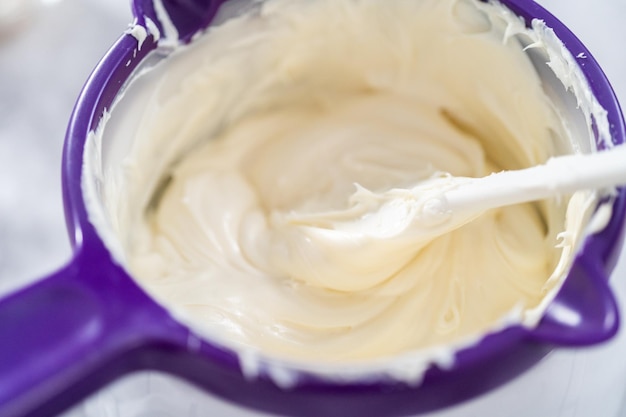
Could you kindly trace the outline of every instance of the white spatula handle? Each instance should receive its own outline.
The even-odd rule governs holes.
[[[612,149],[589,154],[576,154],[556,157],[549,160],[544,164],[520,170],[510,171],[505,171],[471,181],[447,192],[445,196],[450,210],[474,210],[478,211],[520,203],[539,200],[559,195],[567,195],[579,190],[594,189],[626,184],[626,146],[619,146]]]

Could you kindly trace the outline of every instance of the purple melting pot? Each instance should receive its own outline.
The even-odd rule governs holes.
[[[621,249],[626,199],[626,193],[620,189],[613,203],[613,215],[604,231],[587,237],[560,291],[535,329],[530,330],[518,325],[490,334],[473,346],[458,351],[453,365],[446,370],[431,365],[419,387],[374,374],[360,382],[332,382],[306,372],[300,372],[295,387],[280,389],[263,370],[254,380],[244,377],[237,354],[206,340],[198,340],[189,328],[173,319],[168,312],[149,297],[120,266],[114,263],[98,232],[88,220],[81,184],[84,145],[89,133],[96,128],[105,109],[109,109],[118,93],[133,71],[158,44],[150,35],[137,52],[137,39],[125,33],[94,70],[78,99],[68,127],[62,170],[66,221],[74,252],[73,259],[56,273],[0,301],[0,416],[55,415],[123,374],[142,369],[154,369],[177,375],[231,401],[265,411],[292,416],[398,416],[430,411],[457,403],[490,390],[517,376],[537,362],[556,346],[584,346],[607,340],[617,332],[619,318],[615,299],[606,282]],[[541,18],[553,30],[573,56],[585,56],[581,69],[598,101],[607,110],[613,144],[626,143],[626,127],[617,101],[607,80],[598,65],[578,39],[554,17],[534,2],[527,0],[502,0],[504,4],[528,23]],[[164,0],[163,4],[182,41],[187,42],[213,19],[222,1],[198,0]],[[146,16],[156,23],[163,33],[167,28],[160,24],[160,11],[151,0],[134,0],[133,11],[139,25],[146,26]],[[564,309],[580,318],[571,324],[558,313]]]

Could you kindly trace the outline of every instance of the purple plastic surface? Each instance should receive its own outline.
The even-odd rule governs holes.
[[[115,265],[87,217],[81,189],[83,147],[89,131],[96,127],[104,110],[110,107],[117,93],[132,71],[156,45],[149,36],[139,53],[135,52],[137,40],[125,34],[110,50],[91,75],[78,99],[68,127],[62,170],[67,227],[74,249],[74,259],[56,273],[0,301],[0,417],[54,415],[121,375],[139,369],[156,369],[179,375],[225,398],[247,406],[286,415],[359,417],[396,416],[419,413],[450,405],[487,391],[515,377],[537,362],[556,345],[574,346],[598,343],[614,336],[618,326],[617,307],[607,284],[608,272],[613,268],[622,244],[626,194],[621,189],[614,203],[613,217],[605,230],[587,239],[562,289],[537,328],[529,330],[516,326],[488,336],[477,345],[459,352],[453,368],[447,370],[430,368],[422,385],[415,387],[373,375],[367,382],[346,384],[329,383],[303,372],[296,387],[287,391],[278,388],[263,374],[253,381],[242,376],[236,355],[207,341],[198,342],[188,328],[172,319],[166,311],[145,294],[123,270]],[[613,141],[617,144],[626,142],[626,130],[619,106],[608,82],[590,53],[560,22],[535,3],[527,0],[502,1],[528,22],[533,18],[542,19],[552,28],[575,57],[584,52],[585,59],[579,61],[599,102],[607,110]],[[195,32],[207,26],[222,2],[205,0],[163,0],[164,4],[183,41],[189,41]],[[158,23],[152,0],[135,0],[132,8],[140,24],[145,24],[145,16]],[[581,318],[574,327],[562,319],[564,310]]]

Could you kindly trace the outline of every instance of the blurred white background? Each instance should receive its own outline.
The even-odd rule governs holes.
[[[132,20],[128,0],[0,0],[0,293],[5,293],[45,275],[62,265],[71,256],[64,223],[60,179],[61,153],[66,125],[76,98],[90,71]],[[542,364],[546,377],[543,384],[534,387],[529,383],[531,376],[526,375],[508,386],[476,401],[473,408],[451,410],[441,416],[525,416],[522,391],[539,402],[552,391],[548,384],[562,384],[563,402],[547,414],[534,417],[587,417],[594,414],[603,417],[626,416],[626,412],[607,415],[600,410],[615,413],[626,391],[626,360],[623,351],[625,332],[621,332],[619,338],[611,344],[584,351],[569,350],[553,353],[550,364]],[[65,413],[66,417],[144,417],[227,416],[258,415],[224,403],[175,380],[151,373],[142,373],[116,383]],[[584,42],[604,69],[622,103],[626,104],[626,0],[541,0],[541,4],[558,17]],[[623,304],[626,299],[626,255],[611,280]],[[590,390],[589,381],[606,381]],[[155,392],[170,392],[169,396],[156,396]],[[185,396],[186,401],[171,399],[180,395]],[[593,399],[599,391],[601,396]]]

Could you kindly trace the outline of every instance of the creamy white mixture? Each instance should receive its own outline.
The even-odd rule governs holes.
[[[402,231],[412,207],[402,189],[442,172],[477,178],[502,169],[517,169],[541,163],[553,155],[592,147],[590,136],[578,136],[548,93],[523,46],[544,47],[539,29],[529,30],[504,7],[467,0],[271,0],[215,28],[135,80],[115,108],[105,130],[93,135],[87,149],[87,169],[96,180],[86,185],[86,196],[95,195],[89,213],[100,230],[112,229],[114,237],[104,236],[114,253],[147,291],[200,331],[232,346],[247,347],[282,358],[349,362],[462,344],[511,320],[533,327],[559,286],[580,240],[593,195],[579,192],[574,197],[491,210],[458,229],[428,241]],[[369,214],[383,200],[390,204],[383,222]],[[548,60],[553,50],[538,54]]]

